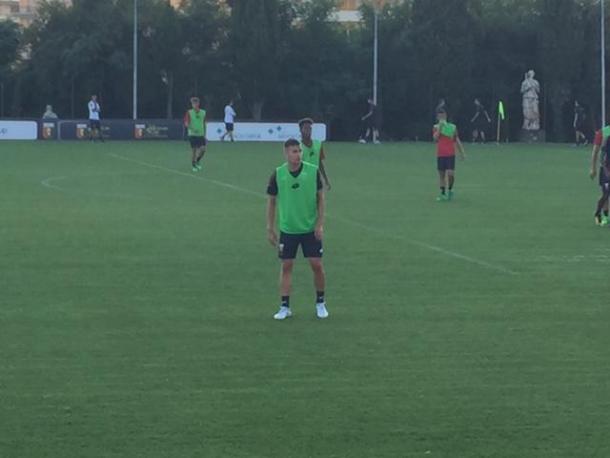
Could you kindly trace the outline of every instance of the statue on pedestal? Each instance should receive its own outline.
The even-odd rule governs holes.
[[[535,74],[534,70],[530,70],[525,74],[525,78],[521,85],[522,102],[524,119],[523,124],[523,129],[527,131],[536,131],[540,130],[540,122],[539,101],[540,85],[538,81],[534,78]]]

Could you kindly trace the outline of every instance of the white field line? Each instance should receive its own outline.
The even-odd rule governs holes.
[[[488,269],[508,275],[517,275],[518,273],[502,266],[494,264],[436,246],[425,242],[398,235],[393,235],[370,226],[342,217],[332,214],[331,217],[339,221],[381,236],[392,239],[397,239],[418,247],[423,248]],[[266,199],[266,194],[254,191],[224,182],[207,178],[202,176],[183,172],[170,168],[150,163],[137,160],[111,153],[109,156],[125,161],[131,162],[146,167],[163,171],[190,178],[207,182],[239,192]]]
[[[132,199],[137,200],[151,200],[147,198],[135,196],[128,194],[121,194],[101,193],[88,191],[68,189],[51,183],[68,179],[70,177],[64,176],[51,176],[41,181],[40,184],[45,187],[66,194],[75,194],[92,196],[110,198]],[[108,174],[103,175],[90,175],[93,176],[108,176]]]
[[[51,182],[63,180],[67,178],[68,177],[62,176],[57,176],[53,177],[49,177],[45,179],[40,182],[42,186],[52,189],[58,190],[65,193],[65,189],[61,187],[57,186],[51,184]]]

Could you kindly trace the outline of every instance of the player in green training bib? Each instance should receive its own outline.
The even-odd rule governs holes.
[[[289,304],[294,261],[300,245],[304,256],[308,259],[313,272],[316,291],[316,316],[321,319],[329,317],[324,298],[325,274],[322,262],[323,248],[322,244],[325,207],[322,180],[317,166],[303,160],[299,141],[290,138],[284,145],[285,163],[276,169],[269,181],[268,188],[267,223],[268,239],[273,246],[277,247],[282,264],[280,278],[280,287],[281,305],[279,311],[273,317],[277,320],[283,320],[293,315]],[[280,234],[279,239],[276,230],[276,208],[278,209]]]
[[[299,121],[299,127],[301,135],[301,141],[300,145],[303,157],[303,161],[308,162],[319,167],[321,175],[326,185],[327,190],[332,189],[324,166],[325,154],[323,147],[322,141],[312,139],[312,134],[313,120],[310,118],[306,118]]]
[[[190,100],[192,108],[185,113],[184,120],[184,125],[187,130],[192,152],[192,171],[195,172],[202,170],[201,161],[206,151],[207,140],[206,137],[207,126],[206,111],[200,108],[200,99],[197,97],[192,97]]]

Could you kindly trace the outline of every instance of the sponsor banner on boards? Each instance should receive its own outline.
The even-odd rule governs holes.
[[[36,140],[38,136],[38,124],[34,121],[0,121],[0,140]]]
[[[267,123],[245,122],[238,122],[234,124],[234,137],[236,141],[254,141],[283,142],[290,138],[300,139],[300,131],[297,123]],[[219,141],[225,132],[225,124],[218,122],[209,122],[207,129],[207,137],[209,141]],[[319,140],[325,141],[327,136],[326,124],[317,123],[313,125],[312,137]]]

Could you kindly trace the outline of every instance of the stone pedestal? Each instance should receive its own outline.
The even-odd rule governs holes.
[[[522,129],[520,133],[520,138],[519,138],[521,142],[530,143],[542,143],[546,141],[546,134],[544,130],[528,130]]]

